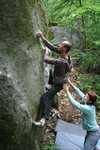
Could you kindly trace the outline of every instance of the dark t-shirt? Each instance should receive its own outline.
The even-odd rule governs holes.
[[[64,59],[66,58],[60,58],[56,59],[52,58],[46,58],[44,61],[49,64],[54,65],[53,79],[55,83],[56,81],[59,82],[57,81],[64,82],[62,81],[67,80],[65,79],[68,72],[70,72],[70,71],[72,67],[72,62],[70,57],[68,54],[68,58]],[[45,41],[43,41],[48,48],[53,51],[59,54],[58,47],[53,46],[52,44],[47,42],[48,41],[43,40]]]

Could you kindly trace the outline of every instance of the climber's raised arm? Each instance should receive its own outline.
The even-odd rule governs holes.
[[[51,50],[57,53],[59,53],[58,49],[59,48],[55,46],[46,39],[41,31],[40,31],[36,33],[36,36],[39,38],[41,38],[46,47],[47,47]]]

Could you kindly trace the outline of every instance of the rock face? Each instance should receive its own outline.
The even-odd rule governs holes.
[[[38,41],[35,37],[35,33],[39,27],[42,31],[46,31],[46,24],[44,10],[43,12],[41,1],[27,0],[16,0],[18,1],[10,0],[0,0],[0,150],[35,150],[39,149],[38,143],[39,139],[39,131],[32,126],[31,121],[31,116],[34,120],[36,117],[39,104],[39,98],[43,90],[43,53],[39,45]]]
[[[70,29],[66,27],[65,27],[54,26],[50,28],[51,32],[53,32],[54,37],[53,42],[58,44],[60,42],[64,40],[67,40],[71,42],[73,46],[73,48],[83,49],[84,45],[84,39],[82,33],[77,31],[73,31]]]

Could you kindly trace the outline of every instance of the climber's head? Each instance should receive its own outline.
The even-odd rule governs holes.
[[[59,44],[59,48],[58,49],[61,54],[67,54],[70,50],[72,46],[72,44],[68,41],[64,41]]]

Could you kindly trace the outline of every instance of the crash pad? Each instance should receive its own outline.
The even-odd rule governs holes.
[[[59,119],[57,123],[56,130],[56,143],[55,141],[57,149],[58,150],[82,150],[83,148],[84,143],[85,131],[82,129],[81,124],[76,125],[71,123],[68,123],[64,121]]]

